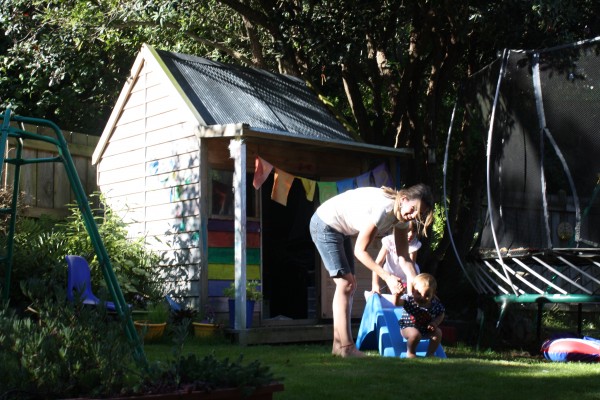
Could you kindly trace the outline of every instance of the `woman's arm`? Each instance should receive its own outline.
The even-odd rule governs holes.
[[[368,224],[360,230],[356,239],[354,254],[359,261],[385,281],[392,294],[399,293],[403,290],[401,283],[401,279],[385,271],[370,255],[367,250],[368,247],[377,233],[377,227],[373,224]]]
[[[384,244],[381,248],[375,261],[377,265],[383,266],[386,258],[387,253],[387,249]],[[379,282],[379,277],[375,271],[372,271],[372,287],[371,292],[375,293],[381,293],[380,290],[381,290]]]

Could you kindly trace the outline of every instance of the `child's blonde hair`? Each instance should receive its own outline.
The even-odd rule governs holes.
[[[426,287],[430,289],[435,293],[437,290],[437,281],[434,276],[428,273],[420,273],[412,280],[412,284],[413,288],[416,283],[421,283]]]

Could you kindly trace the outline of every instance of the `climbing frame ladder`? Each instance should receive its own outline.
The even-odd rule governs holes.
[[[4,266],[4,284],[1,290],[3,302],[8,302],[12,267],[12,261],[16,220],[20,169],[22,165],[53,162],[63,164],[79,208],[82,214],[85,226],[93,246],[109,291],[113,299],[118,316],[123,320],[127,337],[130,342],[134,347],[134,357],[139,361],[145,364],[146,360],[142,345],[138,336],[126,302],[114,272],[105,246],[101,238],[86,195],[61,130],[52,122],[47,120],[13,115],[9,107],[3,114],[0,132],[0,177],[5,164],[14,165],[13,195],[10,207],[0,208],[0,214],[10,215],[7,243],[5,249],[0,249],[0,266]],[[44,142],[56,146],[58,155],[53,157],[24,159],[22,156],[24,140],[34,140]],[[29,124],[48,127],[53,131],[56,137],[46,136],[29,132],[24,129],[24,124]],[[6,150],[9,138],[14,138],[16,142],[16,151],[14,159],[6,157]],[[14,127],[19,125],[21,129]]]

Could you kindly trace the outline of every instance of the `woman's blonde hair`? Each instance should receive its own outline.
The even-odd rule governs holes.
[[[424,184],[418,184],[398,190],[387,187],[382,187],[386,196],[386,197],[395,199],[394,208],[394,214],[398,220],[402,220],[399,214],[402,203],[402,197],[405,197],[409,200],[420,200],[420,203],[416,220],[418,226],[417,231],[418,234],[423,233],[423,235],[427,236],[427,228],[433,223],[434,207],[433,197],[430,187]]]

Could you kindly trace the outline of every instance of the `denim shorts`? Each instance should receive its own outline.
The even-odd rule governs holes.
[[[351,238],[337,231],[329,226],[321,220],[316,213],[312,217],[310,223],[310,233],[313,241],[321,256],[325,268],[331,277],[336,277],[351,273],[355,273],[353,248]]]

